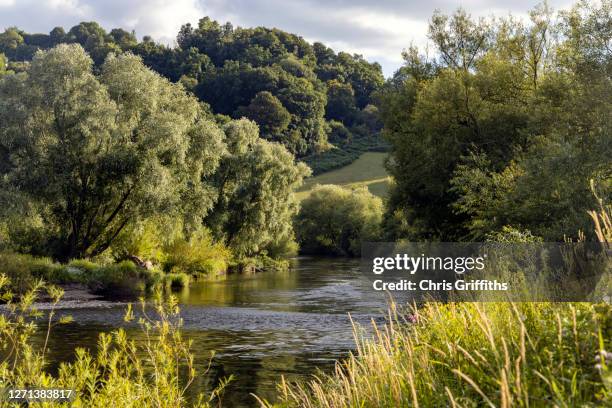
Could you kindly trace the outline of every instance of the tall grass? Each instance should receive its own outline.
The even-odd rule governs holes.
[[[392,304],[387,323],[381,327],[373,325],[373,337],[354,325],[356,352],[337,364],[335,373],[317,377],[306,383],[290,384],[283,380],[279,386],[279,402],[273,405],[260,399],[261,406],[324,408],[357,407],[571,407],[612,406],[612,307],[609,302],[600,304],[535,302],[523,303],[427,303],[420,307],[401,309]],[[598,239],[608,249],[612,238],[611,209],[601,204],[599,210],[591,212]]]
[[[609,349],[612,338],[612,308],[609,304],[495,303],[457,303],[451,304],[429,303],[421,308],[412,308],[407,315],[393,308],[388,325],[374,328],[374,337],[364,336],[362,330],[355,326],[357,351],[337,366],[334,375],[325,375],[303,384],[280,383],[280,407],[481,407],[553,407],[602,406],[611,402],[610,367],[605,363],[597,364],[596,357]],[[262,401],[263,406],[272,405]]]
[[[53,376],[47,369],[45,358],[47,341],[52,333],[52,326],[70,321],[66,319],[54,319],[54,307],[62,298],[62,289],[38,283],[15,303],[11,292],[7,290],[10,284],[6,275],[0,275],[0,296],[7,302],[7,307],[0,315],[0,381],[5,388],[58,388],[74,390],[75,399],[60,406],[82,407],[179,407],[183,406],[208,407],[215,405],[221,392],[227,381],[222,381],[220,386],[209,395],[199,395],[195,401],[187,401],[187,391],[197,375],[189,342],[183,337],[177,301],[174,297],[162,297],[161,292],[157,292],[151,308],[142,303],[142,309],[137,318],[130,307],[126,314],[126,321],[136,320],[144,335],[144,340],[138,342],[131,340],[123,329],[100,334],[97,350],[94,354],[84,349],[76,349],[74,362],[62,363],[57,374]],[[46,323],[37,325],[36,320],[44,317],[33,305],[40,291],[47,291],[52,300],[52,307]],[[31,340],[35,332],[42,329],[46,339],[42,347],[34,347]],[[33,406],[59,406],[58,403],[34,403]],[[0,406],[9,406],[4,402],[0,402]]]

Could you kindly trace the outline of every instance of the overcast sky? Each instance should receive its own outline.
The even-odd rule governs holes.
[[[421,47],[426,45],[427,22],[435,8],[449,13],[461,5],[474,16],[503,15],[510,13],[521,16],[536,4],[538,0],[467,0],[463,1],[443,0],[412,1],[408,0],[164,0],[0,0],[0,28],[16,26],[26,31],[48,33],[54,26],[63,26],[66,30],[82,21],[95,20],[107,29],[118,27],[135,31],[139,38],[147,34],[159,41],[172,44],[181,24],[188,22],[197,23],[198,19],[206,15],[222,22],[230,21],[236,26],[251,27],[260,25],[278,28],[298,34],[310,41],[321,41],[337,51],[342,50],[361,54],[369,60],[380,62],[387,77],[401,65],[401,51],[412,43]],[[549,4],[556,10],[568,6],[573,0],[549,0]]]

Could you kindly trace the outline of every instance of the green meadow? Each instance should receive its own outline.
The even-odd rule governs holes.
[[[384,163],[387,153],[379,152],[366,152],[355,161],[347,166],[334,170],[306,179],[302,187],[297,190],[297,196],[300,201],[309,195],[315,185],[333,184],[351,188],[367,187],[370,192],[375,195],[380,197],[384,197],[389,189],[390,179],[384,165]]]

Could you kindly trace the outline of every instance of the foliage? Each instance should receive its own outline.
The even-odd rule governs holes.
[[[38,203],[32,201],[27,195],[15,188],[0,185],[7,188],[0,188],[0,250],[6,250],[27,253],[33,253],[42,252],[48,235],[53,233],[53,227],[44,221],[50,216],[49,209],[42,206]],[[7,159],[5,164],[10,163]]]
[[[0,92],[4,102],[0,107],[0,144],[7,153],[9,164],[3,175],[9,186],[19,187],[34,202],[48,208],[50,216],[46,221],[55,227],[49,239],[50,254],[63,259],[97,255],[105,250],[128,223],[135,222],[156,214],[173,212],[188,223],[198,223],[212,204],[212,196],[200,181],[215,170],[220,158],[222,136],[218,128],[204,117],[197,101],[179,86],[174,85],[143,66],[138,58],[128,54],[107,59],[98,75],[93,75],[91,59],[79,45],[59,45],[50,51],[37,53],[25,75],[5,76],[0,84]]]
[[[522,231],[517,229],[510,226],[504,226],[500,231],[494,232],[487,235],[486,238],[487,241],[496,242],[519,243],[517,242],[541,242],[543,241],[541,237],[534,236],[530,231]]]
[[[310,195],[301,202],[301,209],[295,220],[295,228],[298,241],[302,252],[309,253],[356,256],[360,254],[362,241],[375,241],[380,235],[379,227],[382,219],[383,208],[381,199],[372,195],[364,188],[353,190],[333,185],[322,185],[314,188]]]
[[[270,140],[274,140],[281,136],[284,131],[288,128],[291,119],[291,115],[277,97],[266,91],[263,91],[256,94],[247,107],[239,107],[235,112],[235,116],[239,117],[245,117],[255,122],[259,125],[261,136]]]
[[[607,304],[566,303],[459,303],[442,304],[432,302],[406,311],[393,308],[390,313],[391,321],[383,327],[374,327],[374,337],[367,336],[356,327],[357,353],[338,365],[334,375],[322,377],[301,385],[291,385],[284,382],[280,385],[281,401],[277,407],[314,407],[367,406],[387,407],[410,406],[430,407],[451,406],[603,406],[611,402],[610,369],[606,360],[612,337],[612,308]]]
[[[59,275],[64,275],[59,272],[60,266],[47,258],[36,258],[30,255],[20,254],[9,252],[0,252],[0,269],[8,281],[5,288],[16,294],[21,294],[30,289],[34,282],[40,279],[50,279]]]
[[[309,154],[309,162],[319,170],[350,163],[364,151],[381,148],[379,113],[371,103],[373,94],[383,83],[381,68],[354,54],[336,53],[320,44],[311,45],[298,36],[271,28],[236,28],[203,17],[196,27],[184,25],[177,36],[177,47],[170,48],[121,29],[107,31],[95,22],[83,22],[66,31],[59,26],[47,34],[31,34],[13,27],[0,34],[0,52],[8,57],[10,73],[0,82],[0,172],[2,176],[0,222],[0,247],[65,260],[101,256],[118,260],[135,255],[158,264],[164,263],[164,247],[179,236],[187,242],[203,221],[213,233],[213,239],[230,247],[238,257],[267,254],[274,257],[296,252],[290,221],[297,209],[292,191],[307,174],[305,166],[296,166],[291,156],[276,144],[265,143],[254,136],[234,141],[218,129],[217,124],[236,129],[230,118],[246,117],[259,125],[261,137],[276,142],[298,157]],[[332,128],[342,131],[340,146],[327,156],[319,154],[331,148],[326,136]],[[340,118],[330,127],[325,115],[329,105],[330,115]],[[234,151],[226,152],[225,139]]]
[[[350,125],[356,112],[355,99],[354,92],[350,84],[345,84],[337,80],[330,80],[327,85],[327,100],[326,117],[331,120],[337,120]]]
[[[410,239],[481,240],[506,226],[530,231],[548,241],[564,240],[564,236],[588,229],[589,220],[586,211],[595,205],[589,190],[589,179],[602,183],[602,195],[609,198],[611,132],[609,27],[603,22],[610,19],[610,1],[597,4],[581,3],[555,17],[545,4],[530,11],[528,23],[511,17],[495,21],[474,20],[460,10],[451,17],[436,13],[430,23],[430,36],[441,57],[432,62],[412,48],[404,54],[406,63],[377,95],[385,134],[392,147],[388,167],[396,182],[390,197],[387,219],[401,217],[410,227],[395,231]]]
[[[325,117],[336,117],[337,108],[349,110],[345,125],[349,127],[354,116],[372,102],[372,94],[384,83],[380,64],[367,62],[363,57],[342,52],[337,53],[320,43],[310,44],[299,36],[276,29],[233,27],[230,23],[222,24],[205,16],[194,26],[187,24],[182,26],[177,36],[176,46],[172,48],[156,43],[146,35],[140,43],[134,34],[116,27],[107,33],[97,22],[83,22],[69,29],[67,33],[60,27],[56,27],[48,34],[29,34],[15,27],[7,28],[0,36],[0,53],[4,53],[11,61],[30,61],[38,50],[47,50],[61,43],[80,44],[92,58],[97,67],[101,66],[109,55],[131,52],[141,57],[145,65],[174,82],[179,82],[211,106],[214,113],[237,117],[245,116],[257,122],[262,129],[262,136],[279,142],[298,157],[328,149]],[[328,93],[333,100],[326,105]],[[347,90],[350,100],[343,101]]]
[[[189,285],[190,279],[188,275],[179,267],[172,269],[172,273],[165,273],[155,268],[147,269],[136,266],[132,261],[126,260],[117,263],[101,264],[82,259],[73,260],[66,264],[57,263],[48,258],[35,257],[31,255],[6,252],[0,252],[0,270],[6,275],[10,282],[10,291],[17,296],[22,296],[26,293],[40,281],[50,282],[54,284],[77,284],[86,286],[91,292],[116,298],[133,299],[146,293],[151,293],[160,288],[178,288]],[[225,268],[229,261],[225,259],[218,259],[212,258],[210,252],[201,255],[201,265],[206,265],[212,268]],[[185,252],[178,252],[174,258],[179,266],[188,265],[194,259],[180,258]],[[219,250],[216,256],[224,255],[229,256],[226,249],[224,253]],[[204,244],[199,247],[204,249]]]
[[[176,288],[184,288],[189,286],[190,280],[190,276],[184,273],[169,273],[164,276],[165,286],[173,289]]]
[[[222,158],[219,169],[211,182],[218,194],[212,211],[205,221],[206,225],[210,227],[214,238],[223,242],[231,249],[236,256],[250,256],[267,251],[270,255],[275,256],[280,254],[269,252],[273,248],[280,250],[293,241],[292,217],[297,213],[297,203],[293,192],[301,183],[303,178],[309,174],[309,169],[304,164],[295,162],[293,156],[281,145],[258,138],[258,128],[253,122],[244,119],[231,122],[225,126],[226,140],[228,153]]]
[[[7,73],[7,60],[4,54],[2,53],[0,53],[0,77],[1,77]]]
[[[126,227],[113,243],[110,248],[114,259],[128,259],[134,255],[145,262],[148,261],[155,265],[161,265],[165,260],[167,255],[166,251],[171,244],[178,240],[184,239],[183,226],[181,222],[171,217],[157,216],[158,217],[149,218],[139,223],[132,223]]]
[[[65,317],[54,319],[55,308],[64,293],[61,289],[39,283],[24,295],[17,304],[12,301],[12,294],[6,289],[10,284],[6,275],[0,275],[0,288],[4,300],[9,301],[7,311],[0,316],[0,343],[6,357],[0,364],[0,379],[5,387],[18,388],[50,388],[74,390],[74,400],[63,405],[77,407],[104,407],[111,406],[134,407],[176,407],[187,405],[186,392],[197,375],[189,342],[183,338],[178,306],[175,298],[163,299],[159,291],[150,307],[144,303],[137,319],[130,306],[126,314],[126,321],[137,320],[143,336],[141,342],[130,339],[124,329],[100,334],[98,349],[93,353],[84,349],[77,349],[73,362],[62,362],[56,375],[50,372],[46,364],[47,341],[52,334],[52,328],[58,324],[69,323],[72,319]],[[47,317],[33,306],[39,292],[45,290],[51,298],[52,307]],[[220,386],[209,396],[200,395],[191,405],[201,407],[210,407],[230,379],[221,382]],[[42,348],[33,345],[33,335],[40,328],[36,320],[46,318],[45,341]]]
[[[187,240],[183,238],[177,238],[164,247],[165,256],[161,266],[167,273],[176,275],[182,273],[188,276],[197,276],[202,275],[208,277],[213,277],[217,275],[226,273],[229,264],[231,260],[231,253],[226,247],[219,243],[214,243],[210,234],[207,230],[200,229]]]

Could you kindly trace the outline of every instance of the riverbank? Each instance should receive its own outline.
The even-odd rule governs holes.
[[[0,272],[5,273],[11,281],[10,288],[16,295],[23,294],[38,281],[54,284],[63,288],[71,300],[87,301],[92,297],[104,297],[112,299],[136,299],[143,294],[150,293],[158,287],[174,290],[178,290],[187,287],[193,282],[223,279],[230,274],[250,274],[267,270],[282,270],[288,268],[288,260],[276,260],[266,257],[244,259],[219,266],[207,268],[191,268],[182,264],[180,260],[174,259],[171,265],[154,265],[149,262],[142,261],[135,257],[136,261],[128,260],[117,262],[97,263],[87,260],[74,260],[64,264],[55,262],[48,258],[10,252],[0,252]]]
[[[357,351],[337,366],[335,373],[297,385],[281,382],[280,407],[334,407],[357,406],[398,407],[482,406],[499,407],[522,406],[604,406],[612,402],[612,352],[612,308],[609,304],[565,303],[480,303],[450,304],[429,303],[418,309],[402,310],[392,309],[390,323],[377,327],[375,337],[364,337],[356,327]]]

